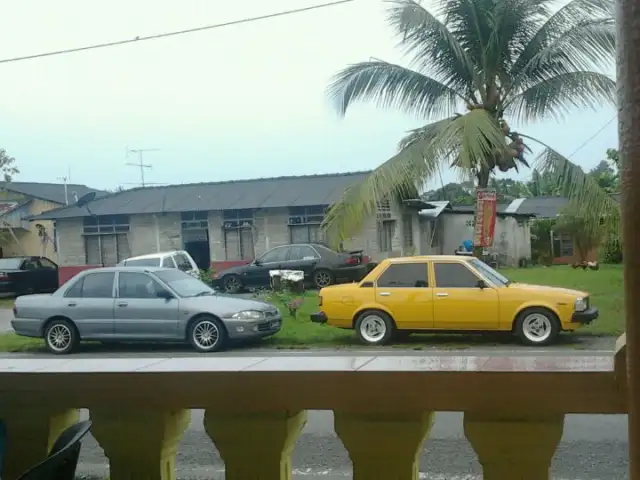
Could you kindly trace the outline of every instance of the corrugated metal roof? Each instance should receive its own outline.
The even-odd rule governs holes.
[[[428,203],[436,208],[430,209],[424,209],[419,211],[418,214],[423,217],[429,219],[433,219],[438,218],[442,211],[451,206],[449,201],[429,201]]]
[[[570,201],[564,197],[544,196],[546,197],[534,197],[522,199],[515,213],[524,214],[533,214],[540,218],[555,218],[560,212]]]
[[[367,171],[350,173],[289,177],[279,177],[232,181],[138,188],[115,193],[90,202],[89,207],[94,215],[159,213],[166,212],[206,211],[238,209],[251,209],[319,205],[328,205],[339,200],[346,188],[364,180],[371,172]],[[87,211],[85,207],[69,206],[45,212],[33,219],[54,219],[87,216]]]
[[[23,195],[57,203],[63,205],[65,204],[65,189],[64,184],[29,182],[0,182],[0,188],[9,191]],[[106,194],[106,192],[91,188],[85,185],[73,184],[67,184],[67,190],[68,198],[70,203],[74,201],[74,193],[79,198],[89,192],[95,191],[101,194]]]

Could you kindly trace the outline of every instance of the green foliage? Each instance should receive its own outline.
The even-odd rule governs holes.
[[[15,158],[7,154],[6,150],[0,148],[0,172],[3,176],[6,183],[12,181],[14,175],[18,174],[19,170],[15,163]]]
[[[304,305],[305,296],[304,292],[294,292],[285,280],[280,290],[268,289],[260,289],[253,292],[253,297],[271,303],[281,308],[286,308],[292,318],[296,319],[300,308]]]
[[[367,180],[347,190],[341,201],[331,206],[323,227],[341,238],[349,237],[375,209],[378,201],[437,178],[441,169],[454,169],[464,181],[475,180],[479,187],[487,187],[491,176],[497,171],[506,172],[529,164],[524,155],[529,150],[524,140],[540,141],[509,128],[507,120],[519,123],[556,119],[570,113],[577,107],[594,107],[604,104],[616,104],[615,80],[601,73],[613,64],[615,56],[615,26],[612,0],[571,0],[560,8],[552,1],[531,2],[527,0],[453,0],[436,3],[433,13],[415,0],[395,0],[390,3],[387,19],[398,37],[400,46],[410,58],[405,66],[374,59],[348,66],[335,76],[327,91],[341,116],[356,102],[368,102],[410,114],[431,123],[415,129],[400,141],[398,153],[378,167]],[[536,160],[542,173],[548,173],[560,185],[601,217],[609,205],[595,181],[584,181],[583,170],[543,143],[547,150]],[[466,204],[469,200],[465,194],[462,199]]]
[[[210,268],[205,270],[200,270],[199,277],[200,280],[207,285],[213,288],[214,284],[214,277],[215,273],[216,273],[214,269]]]
[[[554,219],[536,219],[531,222],[531,240],[532,260],[534,264],[549,265],[551,264],[553,259],[551,234],[556,222]]]

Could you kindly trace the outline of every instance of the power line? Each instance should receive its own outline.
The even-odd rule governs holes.
[[[607,122],[597,131],[588,138],[575,150],[566,158],[569,159],[594,139],[610,124],[617,118],[617,115],[615,115]]]
[[[263,20],[325,8],[352,2],[356,0],[339,0],[337,1],[296,9],[288,10],[254,17],[250,17],[218,24],[208,25],[185,30],[169,32],[142,37],[139,36],[132,39],[123,40],[87,46],[49,52],[0,60],[0,64],[20,61],[52,56],[72,53],[127,44],[192,33],[219,28]]]

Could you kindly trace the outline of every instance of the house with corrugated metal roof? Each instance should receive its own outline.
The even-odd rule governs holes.
[[[102,194],[106,193],[83,185],[28,182],[0,182],[0,230],[2,238],[1,256],[45,256],[55,259],[55,234],[53,226],[53,222],[45,220],[37,222],[31,222],[27,219],[35,215],[73,203],[80,197],[92,191]]]
[[[325,241],[321,227],[328,206],[339,200],[347,188],[364,180],[370,172],[271,178],[136,188],[119,192],[91,201],[83,207],[75,205],[50,211],[36,217],[34,221],[48,220],[55,221],[60,263],[69,266],[94,265],[112,265],[129,256],[175,249],[186,249],[203,269],[210,265],[217,269],[240,262],[247,262],[270,248],[283,244]],[[399,255],[452,253],[466,237],[466,231],[446,235],[436,229],[448,223],[443,218],[455,214],[457,219],[473,219],[473,212],[455,212],[449,207],[442,209],[437,217],[432,218],[418,214],[437,207],[420,200],[410,199],[404,202],[392,201],[380,203],[377,212],[365,221],[359,234],[343,242],[344,249],[361,249],[375,260]]]

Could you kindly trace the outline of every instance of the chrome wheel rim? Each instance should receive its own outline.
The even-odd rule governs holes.
[[[329,273],[328,272],[320,271],[315,274],[316,284],[317,286],[321,287],[325,287],[330,285],[331,283],[331,277]]]
[[[200,349],[211,349],[218,343],[220,335],[218,327],[213,321],[206,320],[198,322],[193,332],[193,341]]]
[[[385,335],[387,331],[387,327],[386,324],[382,318],[376,315],[369,315],[363,319],[360,325],[360,333],[364,340],[373,343],[379,342]]]
[[[237,291],[240,287],[240,283],[238,279],[234,277],[228,277],[225,282],[226,290],[229,291]]]
[[[523,333],[526,339],[534,343],[538,343],[543,342],[549,338],[552,332],[552,327],[551,320],[545,315],[538,313],[534,313],[526,316],[523,322]]]
[[[72,341],[72,333],[70,328],[63,324],[57,324],[50,328],[47,334],[47,344],[53,351],[58,352],[62,352],[66,350],[70,345]]]

